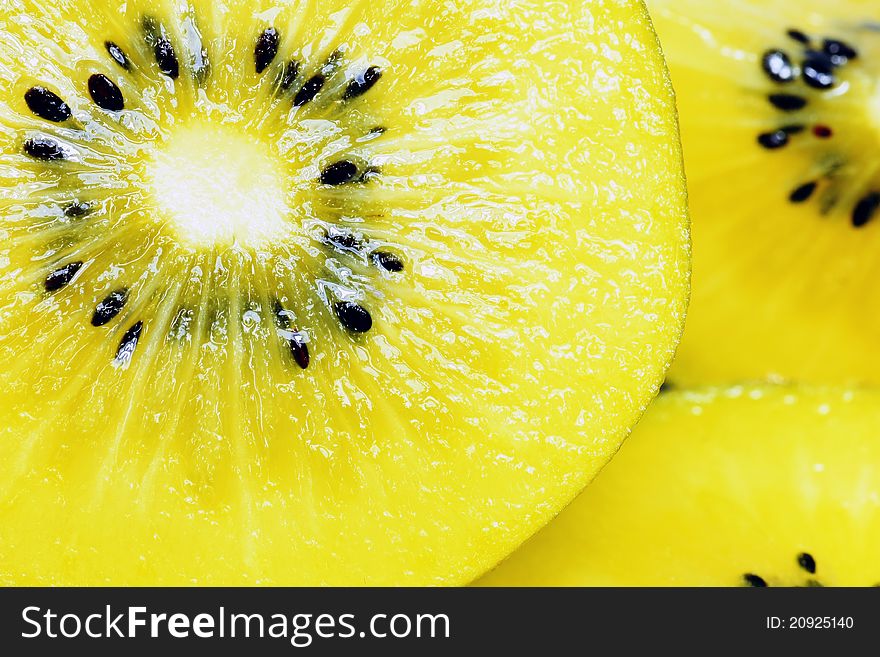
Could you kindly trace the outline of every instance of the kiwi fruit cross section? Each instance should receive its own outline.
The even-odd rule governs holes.
[[[325,60],[277,62],[281,35],[271,25],[253,37],[252,67],[257,75],[273,75],[270,102],[278,104],[286,98],[299,113],[307,116],[311,103],[324,110],[333,103],[337,114],[355,115],[354,105],[382,79],[382,66],[367,65],[347,78],[342,65],[346,58],[345,48],[333,50]],[[276,208],[266,198],[243,198],[233,212],[233,226],[221,218],[225,208],[193,208],[194,214],[185,214],[180,230],[193,232],[182,236],[210,246],[224,240],[250,244],[252,240],[289,237],[289,218],[284,216],[282,199],[276,199]],[[364,232],[341,227],[331,221],[315,226],[301,237],[308,240],[302,250],[332,251],[365,271],[371,267],[387,275],[402,275],[405,269],[404,259],[388,245],[378,244]],[[371,179],[381,175],[381,167],[370,163],[368,156],[340,153],[322,164],[307,189],[319,203],[329,190],[357,186],[367,195]],[[373,327],[373,316],[359,300],[364,286],[369,286],[370,274],[365,273],[355,286],[324,270],[318,273],[337,279],[323,284],[317,294],[331,309],[340,326],[351,334],[366,333]],[[54,253],[69,253],[68,258],[53,256],[44,283],[47,292],[55,294],[77,279],[102,290],[83,263],[84,248],[74,228]],[[296,297],[275,298],[267,306],[294,364],[305,370],[310,362],[307,328],[296,323]],[[146,14],[141,21],[143,39],[152,55],[151,67],[173,81],[181,75],[180,59],[164,25],[154,17]],[[29,156],[52,167],[56,161],[84,161],[88,156],[72,136],[65,140],[37,133],[27,137],[22,147]],[[53,124],[75,124],[69,104],[48,87],[36,84],[25,91],[23,98],[33,115]],[[129,304],[133,285],[143,289],[144,281],[122,279],[96,304],[90,322],[96,328],[112,323]],[[206,199],[193,198],[192,188],[173,189],[181,184],[176,178],[188,164],[186,151],[169,156],[152,175],[158,195],[191,194],[185,205],[210,204]],[[93,73],[88,79],[88,92],[95,109],[117,114],[126,108],[126,100],[119,86],[105,73]],[[115,353],[115,363],[127,365],[134,356],[143,331],[152,329],[153,309],[143,308],[131,313]],[[64,215],[73,222],[82,222],[102,200],[95,184],[68,188],[72,198],[64,208]],[[223,193],[217,186],[223,182],[242,185],[229,193],[245,192],[246,182],[259,183],[262,163],[244,160],[234,174],[239,180],[207,180],[208,192]],[[114,62],[117,76],[132,76],[133,62],[121,45],[109,40],[104,44],[108,61]],[[368,114],[357,116],[363,133],[356,141],[363,145],[382,137],[388,129]],[[210,73],[210,61],[204,48],[193,49],[191,73],[198,84]],[[172,332],[185,331],[193,309],[183,306],[173,310]],[[226,168],[225,153],[232,144],[247,152],[248,142],[216,143],[215,164]],[[200,140],[208,137],[196,130],[186,136],[185,146],[204,147]],[[266,235],[253,229],[251,219],[258,218],[261,211],[275,216],[264,217]],[[202,176],[223,175],[209,166]],[[246,309],[235,321],[246,322]],[[262,195],[264,188],[255,185],[252,189]],[[245,308],[248,301],[239,301],[239,308]]]
[[[791,587],[853,586],[872,587],[880,585],[880,567],[874,557],[880,545],[877,518],[880,508],[876,494],[878,447],[875,437],[880,417],[876,390],[760,384],[694,390],[674,389],[660,395],[618,454],[581,495],[551,523],[479,583],[486,585],[523,586],[676,586]]]
[[[682,388],[740,381],[795,381],[826,385],[872,385],[878,382],[877,334],[880,322],[874,285],[880,213],[880,169],[875,155],[880,135],[880,90],[876,63],[880,54],[880,18],[876,1],[847,0],[831,3],[820,0],[732,0],[713,4],[696,0],[650,0],[649,7],[670,67],[679,106],[693,223],[693,289],[686,330],[669,375]]]
[[[688,293],[689,243],[686,195],[672,91],[656,37],[642,2],[499,3],[493,0],[349,2],[213,1],[9,0],[0,14],[0,264],[0,582],[40,584],[463,584],[485,571],[559,511],[611,457],[660,385],[681,332]]]

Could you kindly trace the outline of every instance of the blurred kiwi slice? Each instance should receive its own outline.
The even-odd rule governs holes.
[[[592,586],[736,586],[753,587],[874,586],[880,584],[880,564],[875,557],[880,547],[880,507],[878,469],[880,446],[876,439],[880,418],[880,392],[874,390],[757,385],[672,391],[661,395],[612,461],[570,507],[479,583],[487,585]]]
[[[875,154],[880,143],[880,90],[877,63],[880,52],[880,9],[876,2],[849,0],[831,3],[818,0],[742,0],[707,3],[694,0],[652,0],[649,5],[670,66],[679,104],[694,229],[694,288],[686,331],[670,378],[681,386],[772,378],[822,383],[880,382],[880,351],[875,347],[880,330],[880,293],[873,283],[880,273],[874,253],[880,245],[880,166]]]
[[[13,0],[2,7],[0,156],[0,579],[9,584],[452,584],[468,581],[502,558],[567,503],[612,455],[659,385],[681,330],[689,267],[686,204],[672,94],[655,36],[641,2],[306,2]]]

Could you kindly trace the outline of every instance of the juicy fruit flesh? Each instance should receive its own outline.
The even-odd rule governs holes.
[[[685,334],[669,378],[680,386],[775,378],[821,383],[879,382],[880,352],[875,347],[880,325],[880,295],[873,281],[879,273],[875,254],[880,246],[880,205],[873,204],[880,190],[877,93],[880,82],[880,34],[872,28],[880,17],[876,3],[854,0],[839,3],[741,0],[722,3],[656,0],[649,5],[669,63],[678,98],[694,228],[694,287]],[[827,61],[824,51],[829,41],[841,41],[856,50],[856,57],[831,69],[834,82],[829,89],[816,88],[806,81],[804,71],[813,60]],[[782,51],[795,68],[791,81],[775,82],[761,65],[766,52]],[[759,136],[775,134],[787,131],[784,146],[769,149],[758,142]],[[808,37],[807,45],[789,35],[792,29]]]
[[[880,546],[880,500],[877,496],[880,447],[875,439],[880,425],[880,395],[872,391],[774,386],[668,392],[659,397],[617,455],[577,500],[480,583],[488,585],[710,586],[872,586],[880,583],[880,565],[875,557]]]
[[[640,3],[499,3],[474,0],[448,4],[223,2],[106,4],[53,1],[4,4],[0,75],[9,93],[0,106],[0,400],[0,578],[9,583],[425,584],[466,582],[496,562],[563,506],[614,452],[658,386],[681,328],[687,287],[688,252],[685,200],[672,98],[656,40]],[[249,194],[228,164],[249,162],[264,147],[270,153],[246,175],[272,178],[267,162],[281,160],[286,233],[276,232],[274,217],[260,216],[256,240],[238,231]],[[56,122],[34,114],[24,95],[39,85],[51,90],[70,107],[72,117]],[[182,199],[186,184],[225,218],[215,232],[201,231],[207,208],[187,208]],[[94,99],[114,108],[112,88],[91,80],[98,73],[118,86],[125,108],[110,111]],[[246,136],[211,161],[220,134]],[[280,208],[276,185],[270,180],[259,203]],[[47,160],[51,139],[75,156]],[[157,153],[169,159],[156,176]]]
[[[176,237],[197,247],[211,247],[236,244],[244,248],[258,248],[286,238],[291,229],[286,217],[291,213],[286,200],[286,182],[281,174],[281,162],[274,160],[266,147],[244,136],[207,126],[196,126],[184,130],[173,136],[167,150],[158,152],[149,168],[153,194],[159,209],[173,220]]]

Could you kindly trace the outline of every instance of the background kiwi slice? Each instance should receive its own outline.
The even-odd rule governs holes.
[[[880,244],[880,172],[875,155],[880,139],[880,90],[877,63],[880,50],[880,10],[876,2],[845,0],[841,2],[770,0],[703,2],[696,0],[652,0],[650,8],[670,65],[679,105],[694,227],[694,289],[686,331],[670,379],[683,386],[778,377],[819,383],[880,382],[880,351],[875,347],[880,333],[880,294],[873,282],[879,273],[875,254]]]
[[[658,387],[680,331],[687,289],[688,243],[685,195],[671,91],[655,36],[640,2],[306,2],[13,0],[2,5],[0,55],[0,390],[0,579],[8,583],[426,584],[467,582],[505,555],[567,503],[612,454]]]
[[[880,546],[880,501],[877,497],[880,447],[876,439],[880,418],[880,393],[871,390],[770,386],[748,386],[662,393],[619,453],[571,506],[480,583],[488,585],[735,586],[873,586],[880,583],[880,563],[875,559]]]

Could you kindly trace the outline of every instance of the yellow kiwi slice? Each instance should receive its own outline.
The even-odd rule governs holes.
[[[498,561],[565,505],[611,456],[659,386],[680,334],[689,268],[686,204],[672,94],[655,35],[641,2],[347,1],[230,0],[154,1],[11,0],[2,7],[0,141],[0,580],[13,584],[453,584],[468,581]]]
[[[822,383],[880,382],[880,351],[876,347],[880,326],[880,293],[873,281],[880,273],[874,255],[880,244],[880,160],[875,156],[880,142],[880,8],[875,1],[747,0],[716,2],[693,0],[652,0],[649,5],[670,66],[678,98],[694,228],[694,288],[687,328],[670,380],[684,386],[773,377]]]
[[[760,385],[662,393],[618,454],[571,506],[479,583],[487,585],[686,586],[872,586],[880,583],[880,469],[880,441],[880,392],[869,390]]]

